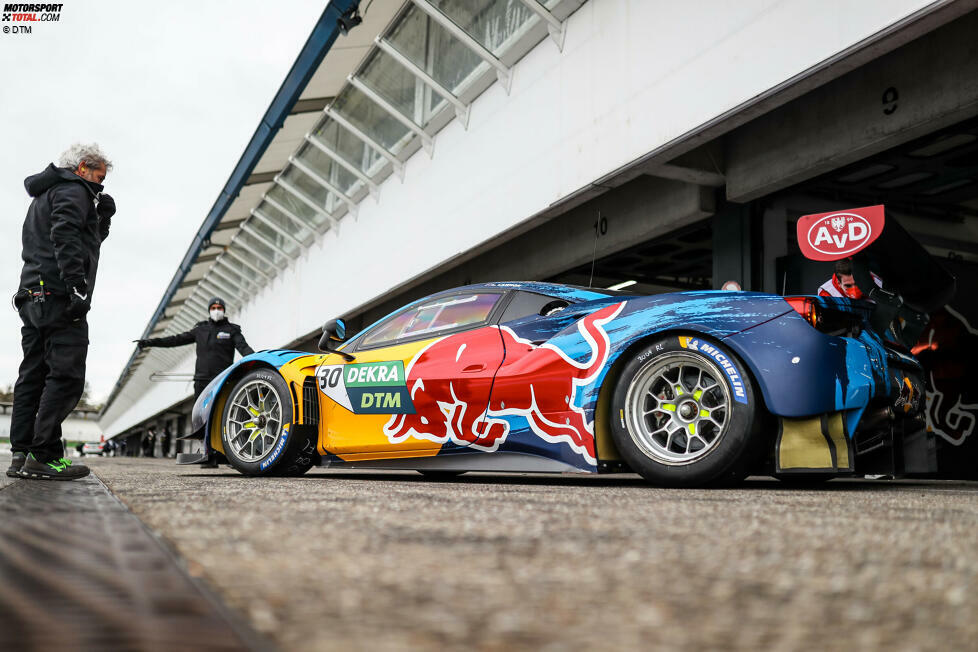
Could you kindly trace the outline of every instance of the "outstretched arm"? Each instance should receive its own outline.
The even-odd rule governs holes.
[[[236,349],[244,356],[254,353],[254,350],[249,346],[239,328],[234,334],[232,340]]]
[[[170,336],[158,338],[153,338],[138,340],[139,348],[152,347],[162,347],[167,348],[180,346],[193,343],[195,342],[195,337],[193,329],[192,330]]]

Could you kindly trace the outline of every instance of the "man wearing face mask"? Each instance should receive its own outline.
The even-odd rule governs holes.
[[[13,302],[23,323],[21,330],[23,357],[15,387],[10,430],[12,461],[7,476],[54,480],[71,480],[89,475],[86,465],[74,464],[64,456],[61,425],[83,394],[89,337],[86,315],[90,310],[102,242],[107,238],[116,203],[103,191],[103,182],[112,165],[97,144],[75,144],[62,154],[59,167],[51,163],[44,171],[25,179],[25,188],[32,199],[22,230],[22,274]]]
[[[243,355],[248,355],[254,352],[245,340],[239,325],[231,323],[225,318],[226,306],[224,300],[215,296],[209,303],[209,319],[199,322],[189,331],[166,337],[136,340],[139,348],[160,347],[174,347],[195,343],[197,357],[194,378],[194,397],[197,398],[203,390],[216,376],[233,363],[235,348]]]

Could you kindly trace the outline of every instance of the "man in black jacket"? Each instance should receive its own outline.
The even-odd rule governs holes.
[[[102,191],[104,178],[112,165],[97,145],[74,145],[62,155],[61,168],[51,164],[42,172],[25,179],[25,188],[32,199],[22,230],[23,265],[19,289],[13,300],[22,320],[22,345],[24,356],[15,387],[11,426],[12,463],[6,475],[42,479],[69,480],[86,476],[90,472],[83,464],[74,464],[64,456],[61,426],[83,393],[88,343],[87,318],[96,278],[101,243],[107,238],[116,203]]]
[[[196,362],[194,378],[194,394],[195,400],[210,382],[233,362],[235,348],[243,355],[248,355],[254,352],[243,336],[239,325],[231,323],[225,318],[226,308],[225,302],[220,297],[214,297],[209,303],[209,319],[199,322],[188,331],[167,337],[136,340],[139,348],[156,347],[174,347],[196,343]]]

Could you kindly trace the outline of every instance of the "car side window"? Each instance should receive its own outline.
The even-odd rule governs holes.
[[[519,291],[514,293],[513,297],[500,319],[500,323],[504,323],[531,316],[537,316],[542,314],[542,310],[551,304],[557,303],[566,306],[567,301],[556,301],[554,297],[523,291]]]
[[[494,293],[471,293],[437,298],[422,303],[395,315],[377,327],[363,339],[358,348],[371,348],[396,342],[400,340],[434,336],[446,331],[463,330],[467,327],[475,327],[486,322],[502,295]]]

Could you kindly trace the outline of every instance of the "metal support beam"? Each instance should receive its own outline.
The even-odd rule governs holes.
[[[345,203],[350,213],[355,215],[357,211],[357,206],[353,199],[341,191],[334,185],[328,181],[315,170],[298,159],[294,156],[289,156],[288,161],[327,190],[332,193]]]
[[[378,36],[375,40],[376,45],[439,95],[455,107],[455,113],[465,129],[467,129],[470,112],[470,106],[461,101],[456,95],[442,85],[424,70],[403,54],[388,40]]]
[[[208,290],[216,296],[229,297],[240,304],[241,300],[233,290],[224,286],[213,279],[208,277],[201,280],[200,285]]]
[[[512,70],[504,64],[491,52],[443,13],[428,0],[412,0],[414,4],[474,52],[496,70],[497,77],[504,87],[506,94],[510,93],[512,78]]]
[[[216,265],[211,268],[210,273],[215,275],[219,278],[235,287],[240,286],[244,292],[251,292],[252,283],[246,280],[242,281],[237,281],[230,276],[219,266]]]
[[[239,268],[237,268],[229,262],[225,260],[226,256],[221,256],[216,262],[215,266],[221,273],[234,275],[244,279],[248,285],[256,291],[264,287],[262,282],[266,277],[260,277],[250,276]]]
[[[326,218],[332,226],[336,226],[339,222],[334,216],[318,205],[316,201],[305,193],[287,181],[281,178],[281,175],[277,175],[274,180],[277,185],[307,206]],[[268,202],[298,224],[300,224],[306,228],[318,232],[321,228],[312,223],[308,222],[297,215],[266,193],[264,200]]]
[[[219,296],[229,297],[239,303],[243,303],[242,299],[242,295],[239,294],[240,290],[236,288],[231,284],[225,282],[208,274],[201,282],[206,283],[208,287],[216,289]]]
[[[363,183],[367,186],[371,195],[378,200],[379,192],[379,185],[375,182],[357,166],[353,165],[314,134],[306,133],[305,140],[314,146],[359,179]]]
[[[647,166],[644,172],[651,176],[685,182],[707,187],[717,188],[725,186],[725,178],[721,173],[713,171],[694,168],[670,163]]]
[[[291,255],[289,254],[277,244],[262,234],[248,223],[242,225],[242,230],[283,256],[287,260],[291,259]]]
[[[358,128],[332,108],[328,107],[323,111],[329,118],[349,131],[376,151],[391,164],[394,171],[403,182],[404,176],[404,165],[402,161],[395,156],[381,144]]]
[[[303,242],[281,227],[255,207],[250,212],[253,217],[264,223],[280,235],[296,244],[300,249],[304,249],[307,246]]]
[[[399,122],[421,139],[423,147],[430,157],[433,155],[434,140],[426,131],[411,118],[407,116],[359,78],[353,75],[348,75],[347,79],[349,83],[355,87]]]
[[[252,248],[245,244],[241,245],[247,250],[248,254],[260,259],[275,269],[278,270],[280,266],[278,263],[266,256],[258,250]]]
[[[265,279],[266,282],[270,282],[273,278],[262,270],[255,264],[247,259],[244,255],[238,253],[231,248],[232,241],[225,250],[226,254]]]
[[[521,0],[522,3],[542,20],[547,23],[548,31],[551,37],[557,45],[559,51],[562,51],[565,34],[565,23],[556,18],[542,3],[535,0]]]

